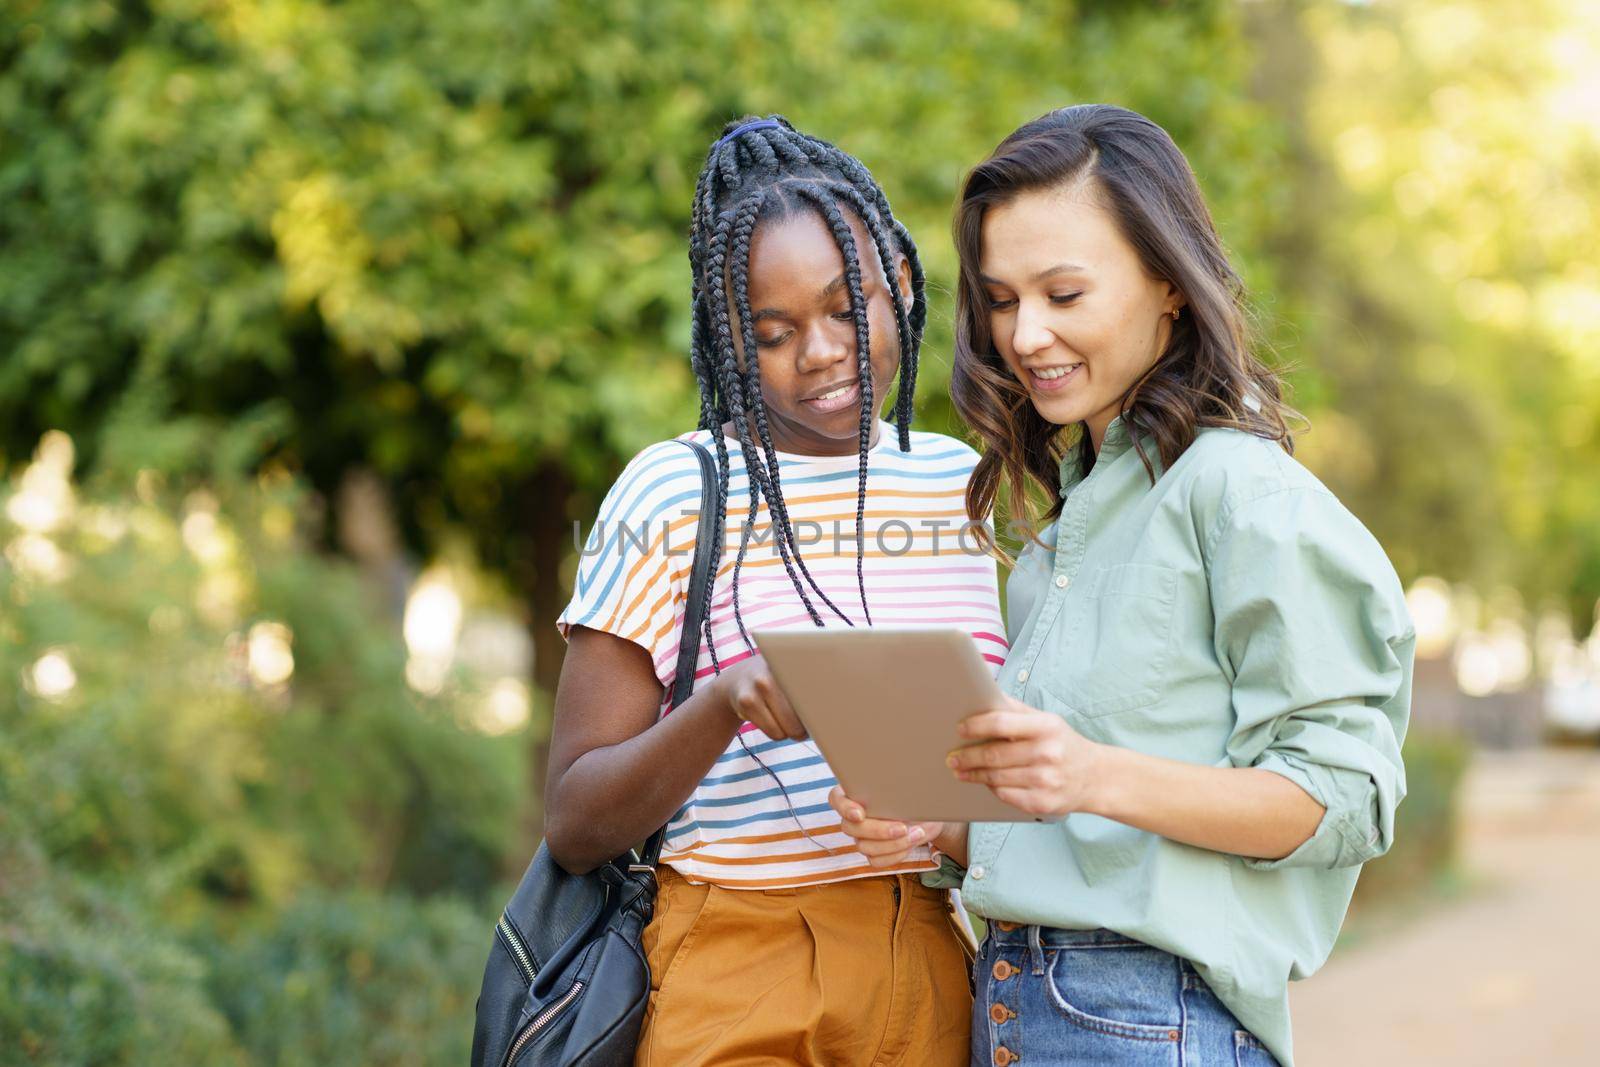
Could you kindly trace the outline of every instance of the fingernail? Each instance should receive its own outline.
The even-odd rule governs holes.
[[[948,767],[952,769],[959,769],[960,765],[959,757],[954,754],[950,754],[947,758],[946,762]]]
[[[907,836],[910,841],[914,843],[920,842],[925,835],[924,829],[920,826],[916,826],[911,828]]]
[[[851,808],[849,814],[850,820],[859,822],[863,819],[864,813],[862,809],[858,808]]]

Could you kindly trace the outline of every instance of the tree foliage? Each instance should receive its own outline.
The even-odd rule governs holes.
[[[1263,92],[1297,137],[1289,176],[1294,204],[1269,253],[1280,264],[1294,351],[1317,385],[1316,423],[1304,456],[1374,528],[1407,578],[1420,572],[1520,591],[1527,602],[1554,600],[1582,627],[1591,620],[1600,584],[1600,277],[1592,250],[1600,244],[1594,193],[1600,186],[1600,98],[1593,72],[1600,59],[1600,21],[1588,7],[1546,2],[1524,5],[1511,19],[1495,4],[1463,2],[1392,5],[1267,5],[1255,15]]]
[[[236,4],[21,0],[21,25],[4,48],[0,114],[24,144],[0,176],[0,447],[15,461],[47,427],[71,431],[94,463],[103,456],[102,429],[120,418],[199,425],[267,410],[286,414],[274,449],[326,492],[351,465],[371,464],[390,480],[413,541],[426,550],[450,523],[470,529],[486,561],[528,587],[531,569],[559,565],[533,544],[533,526],[584,515],[627,455],[692,420],[685,235],[693,183],[710,136],[728,116],[774,110],[848,147],[875,168],[924,245],[940,298],[953,274],[946,218],[960,174],[1020,120],[1070,100],[1112,98],[1149,111],[1190,147],[1233,237],[1248,254],[1267,225],[1271,146],[1258,112],[1236,92],[1248,59],[1235,22],[1223,8],[888,0],[863,6],[586,2],[456,4],[263,0]],[[935,307],[924,405],[935,422],[948,419],[939,366],[948,366],[948,301]],[[542,630],[558,604],[538,602]]]
[[[183,492],[148,474],[136,488],[105,479],[79,493],[66,480],[65,438],[54,434],[24,477],[0,489],[0,677],[0,880],[0,1064],[443,1062],[459,1060],[503,874],[527,859],[521,824],[524,745],[477,732],[470,690],[449,699],[419,699],[403,683],[404,649],[363,578],[348,564],[307,550],[303,534],[314,517],[301,490],[282,476]]]

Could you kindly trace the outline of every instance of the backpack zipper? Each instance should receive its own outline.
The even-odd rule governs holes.
[[[501,934],[506,940],[527,982],[531,984],[537,972],[528,949],[504,913],[497,924]]]
[[[503,1067],[510,1067],[524,1048],[546,1025],[581,993],[584,984],[581,980],[575,982],[571,988],[558,1000],[547,1007],[527,1025],[514,1041],[506,1056]]]

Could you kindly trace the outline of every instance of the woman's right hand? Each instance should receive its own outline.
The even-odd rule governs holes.
[[[753,656],[725,670],[716,677],[715,684],[726,708],[736,719],[753,724],[772,740],[804,740],[808,735],[794,710],[772,676],[763,659]]]
[[[841,830],[855,840],[857,848],[874,867],[890,867],[904,862],[915,848],[923,844],[930,844],[940,851],[950,854],[959,862],[965,863],[967,823],[923,822],[910,823],[868,817],[863,807],[844,793],[841,787],[836,786],[830,791],[828,802],[841,817]]]

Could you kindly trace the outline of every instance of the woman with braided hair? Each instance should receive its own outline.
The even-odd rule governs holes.
[[[926,299],[916,246],[865,166],[837,148],[772,117],[731,123],[710,149],[695,192],[689,245],[693,316],[691,361],[700,389],[699,429],[642,450],[607,493],[559,625],[569,644],[555,704],[546,805],[550,853],[572,872],[590,870],[666,825],[655,915],[643,938],[653,983],[636,1062],[655,1064],[799,1063],[965,1064],[970,1010],[967,952],[946,892],[922,884],[939,863],[929,842],[916,842],[896,864],[869,864],[826,801],[836,781],[771,678],[749,636],[752,629],[796,624],[835,628],[930,621],[965,627],[994,666],[1004,658],[994,561],[981,550],[986,530],[970,531],[963,498],[978,455],[958,440],[909,428]],[[718,530],[695,691],[679,708],[670,703],[697,523]],[[680,441],[700,443],[716,453],[716,497],[701,502],[698,460]],[[893,425],[878,416],[891,403]]]

